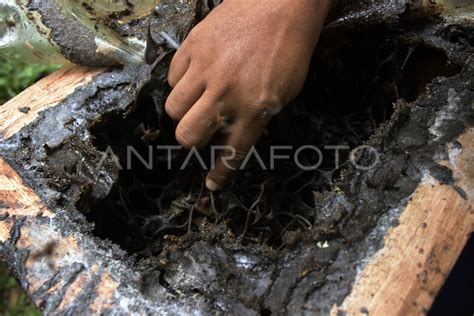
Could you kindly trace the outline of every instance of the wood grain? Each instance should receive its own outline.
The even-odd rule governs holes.
[[[385,237],[384,247],[374,255],[360,273],[350,294],[340,306],[334,306],[333,314],[343,311],[350,315],[363,315],[368,311],[370,315],[400,315],[425,314],[455,263],[469,236],[474,230],[474,129],[470,129],[458,139],[462,146],[462,151],[450,144],[450,160],[440,162],[453,170],[456,180],[455,186],[443,185],[431,177],[427,177],[413,194],[410,201],[401,214],[398,227],[391,228]],[[84,251],[89,251],[81,246],[73,236],[65,238],[58,232],[49,227],[47,222],[35,220],[37,216],[53,218],[53,214],[38,197],[0,155],[0,217],[8,212],[9,218],[0,221],[0,243],[5,242],[11,235],[12,227],[18,217],[27,217],[16,245],[19,250],[23,249],[33,253],[52,240],[57,244],[51,263],[59,271],[63,270],[77,262],[86,262]],[[42,80],[0,108],[0,140],[9,138],[35,119],[39,112],[55,105],[62,101],[76,89],[104,70],[74,66],[64,68]],[[96,266],[80,273],[77,279],[70,284],[59,283],[48,291],[62,291],[67,292],[60,309],[74,305],[74,300],[87,280],[98,279],[100,297],[93,301],[92,308],[97,312],[110,308],[118,285],[113,279],[112,275]],[[26,263],[29,294],[46,282],[37,272],[45,263],[30,256]],[[17,109],[24,106],[32,108],[26,115]]]
[[[7,213],[11,216],[35,216],[40,215],[49,217],[53,217],[53,214],[46,206],[34,191],[26,185],[21,178],[4,159],[0,155],[0,216]],[[2,231],[2,221],[0,221],[0,236],[5,236],[5,232]],[[0,242],[4,242],[4,238],[0,238]]]
[[[334,316],[340,310],[352,315],[364,315],[368,311],[370,315],[424,315],[430,308],[435,298],[460,254],[474,228],[474,129],[471,129],[458,139],[464,145],[461,153],[451,150],[451,159],[442,163],[451,166],[456,178],[457,191],[453,186],[443,185],[431,177],[426,178],[413,195],[410,202],[401,215],[399,225],[389,231],[385,238],[385,246],[375,254],[359,275],[350,295],[345,299],[341,306],[332,308]]]
[[[23,283],[27,284],[26,290],[37,306],[44,305],[45,296],[35,297],[35,293],[47,284],[58,272],[67,270],[80,263],[86,267],[95,256],[81,244],[74,234],[67,236],[51,222],[55,215],[45,205],[34,191],[26,185],[19,175],[12,169],[4,159],[0,156],[0,218],[8,217],[0,221],[0,244],[11,242],[13,226],[20,220],[21,224],[13,242],[17,253],[28,252],[24,267]],[[89,289],[92,293],[96,293],[97,297],[92,297],[91,309],[94,315],[99,315],[113,306],[115,290],[119,287],[107,267],[101,266],[103,261],[99,260],[89,268],[79,271],[74,278],[61,278],[47,290],[48,295],[53,296],[63,292],[56,314],[64,314],[66,309],[71,310],[77,303],[76,298],[83,294],[85,284],[94,284],[94,287]],[[53,245],[52,252],[46,256],[42,254],[49,245]]]
[[[65,66],[52,74],[44,78],[32,86],[25,90],[13,99],[1,106],[0,107],[0,141],[8,138],[15,134],[22,128],[36,119],[39,112],[56,105],[67,98],[76,88],[88,82],[96,75],[104,71],[104,68],[90,68],[73,65]],[[29,107],[28,113],[22,113],[19,108]]]

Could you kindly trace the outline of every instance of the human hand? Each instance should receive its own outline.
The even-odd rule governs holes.
[[[302,88],[308,71],[310,60],[330,5],[330,0],[226,0],[193,29],[173,58],[168,77],[169,83],[173,88],[165,107],[168,114],[179,123],[176,130],[176,140],[186,148],[205,146],[217,132],[224,134],[225,144],[229,149],[222,152],[206,179],[206,187],[213,192],[227,184],[251,148],[258,140],[268,122],[276,114],[298,94]]]

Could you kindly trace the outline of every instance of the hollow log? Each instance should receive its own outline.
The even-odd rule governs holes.
[[[92,130],[112,117],[116,124],[131,111],[136,99],[161,104],[166,93],[166,61],[153,70],[158,74],[150,83],[150,68],[95,69],[72,66],[64,68],[37,83],[0,108],[0,255],[35,304],[48,314],[93,313],[158,313],[162,314],[227,312],[237,314],[253,314],[273,312],[277,314],[330,313],[389,315],[426,314],[474,228],[474,130],[472,122],[472,58],[467,57],[472,50],[464,37],[471,24],[456,23],[430,24],[422,31],[405,32],[398,40],[413,43],[436,56],[435,61],[444,60],[436,52],[445,52],[448,63],[458,64],[455,70],[442,66],[443,74],[436,74],[411,102],[397,101],[395,112],[368,143],[383,149],[383,163],[372,172],[347,170],[345,186],[327,194],[314,210],[318,214],[324,210],[336,219],[325,227],[313,227],[304,232],[293,232],[298,237],[278,248],[257,244],[243,245],[224,224],[213,228],[205,223],[197,230],[184,236],[160,235],[165,245],[159,254],[153,254],[143,259],[128,253],[115,243],[93,233],[99,219],[87,222],[92,202],[108,198],[119,171],[109,166],[107,177],[90,180],[85,175],[104,149],[90,140]],[[396,187],[395,204],[388,200]],[[157,87],[150,97],[142,94]],[[392,170],[409,164],[400,172]],[[398,186],[405,183],[414,190]]]
[[[359,315],[365,308],[376,315],[394,315],[421,314],[428,310],[451,270],[474,228],[474,127],[458,138],[464,150],[452,161],[442,161],[455,172],[457,184],[467,195],[463,196],[451,186],[440,184],[436,179],[429,177],[423,181],[412,195],[408,204],[400,214],[398,226],[388,230],[384,238],[384,246],[368,259],[352,290],[340,306],[334,306],[333,312],[340,310]],[[83,284],[94,280],[93,294],[90,310],[97,314],[110,310],[120,310],[119,277],[114,276],[114,272],[107,269],[109,257],[96,257],[86,245],[80,243],[80,232],[61,233],[57,227],[50,227],[49,222],[55,215],[4,159],[0,157],[0,237],[2,257],[14,256],[12,269],[24,270],[18,272],[22,283],[36,304],[57,304],[55,312],[60,313],[76,303],[84,293]],[[37,99],[38,105],[33,108],[35,112],[40,111],[66,98],[73,89],[93,78],[100,70],[72,67],[63,69],[39,82],[2,107],[2,134],[7,137],[34,119],[28,114],[20,113],[17,109],[23,105],[25,100]],[[41,253],[49,242],[55,245],[51,257]],[[55,272],[53,280],[40,272],[48,266]],[[43,99],[38,99],[38,91],[48,91]],[[71,82],[70,88],[64,90],[64,81]],[[41,288],[48,284],[48,291],[42,293]],[[59,85],[58,78],[64,78]]]

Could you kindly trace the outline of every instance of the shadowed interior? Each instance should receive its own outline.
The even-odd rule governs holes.
[[[184,170],[179,170],[189,152],[182,150],[173,154],[171,171],[167,167],[167,151],[152,150],[153,169],[149,170],[133,155],[130,169],[121,171],[119,179],[108,197],[95,203],[91,210],[85,210],[88,220],[96,224],[94,231],[97,236],[112,240],[131,253],[146,257],[160,254],[164,235],[181,235],[195,230],[204,221],[212,223],[225,223],[242,243],[266,244],[277,249],[281,246],[283,236],[290,231],[299,232],[324,223],[316,223],[315,192],[322,193],[338,189],[337,182],[348,161],[350,151],[341,151],[340,165],[337,169],[334,149],[324,149],[325,146],[346,146],[352,150],[367,141],[381,123],[389,120],[394,110],[394,104],[399,98],[412,103],[436,76],[452,76],[460,71],[460,67],[449,63],[445,54],[430,47],[407,44],[387,30],[382,29],[364,33],[324,34],[316,51],[304,89],[296,99],[273,120],[257,146],[257,151],[265,164],[269,167],[270,146],[291,146],[296,149],[305,145],[314,145],[322,150],[324,158],[319,170],[303,171],[298,168],[293,159],[276,161],[275,170],[263,170],[256,159],[251,159],[245,170],[239,173],[231,186],[217,194],[212,194],[203,187],[203,180],[206,173],[194,157]],[[174,123],[162,113],[162,104],[155,104],[152,97],[140,99],[136,110],[124,118],[122,113],[110,114],[91,128],[96,148],[105,151],[108,145],[119,158],[122,167],[127,167],[127,146],[132,146],[145,161],[149,159],[150,146],[177,145],[174,139]],[[320,157],[315,151],[305,150],[299,156],[299,161],[313,166]],[[200,151],[206,165],[210,166],[210,153],[208,149]],[[295,150],[283,152],[294,158]]]

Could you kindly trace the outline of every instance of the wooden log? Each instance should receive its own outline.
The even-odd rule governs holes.
[[[26,185],[19,175],[14,171],[4,159],[0,157],[0,218],[9,216],[5,219],[0,221],[0,245],[14,246],[17,253],[27,253],[25,260],[25,270],[21,276],[21,283],[26,282],[28,295],[36,305],[40,306],[44,305],[47,298],[36,295],[50,280],[51,276],[55,276],[59,273],[70,270],[70,276],[63,277],[57,284],[52,284],[48,294],[52,296],[62,293],[61,300],[56,308],[56,313],[61,313],[68,307],[75,305],[74,301],[81,293],[83,286],[88,283],[93,283],[95,287],[88,289],[98,293],[89,306],[93,314],[100,314],[113,306],[113,295],[118,285],[113,279],[108,271],[100,266],[100,261],[92,263],[87,270],[85,266],[91,256],[87,249],[82,248],[74,235],[63,237],[58,229],[54,229],[48,224],[55,215],[45,205],[34,191]],[[52,270],[48,272],[38,273],[42,269]]]
[[[31,86],[14,98],[0,107],[0,141],[8,138],[15,134],[22,128],[35,120],[40,112],[56,105],[62,101],[68,96],[77,88],[87,83],[96,75],[104,71],[104,68],[91,68],[69,65],[62,68]],[[25,110],[20,111],[21,107]]]
[[[374,255],[361,273],[351,293],[339,308],[334,307],[334,315],[340,309],[352,315],[363,314],[367,311],[372,315],[410,315],[425,314],[430,308],[438,292],[444,283],[467,241],[474,229],[474,128],[470,130],[458,139],[463,146],[463,151],[455,160],[443,162],[456,172],[458,191],[453,186],[443,185],[431,177],[426,178],[412,195],[409,203],[401,215],[398,226],[391,229],[385,237],[385,246]],[[467,195],[459,194],[459,188]]]
[[[358,277],[352,291],[340,306],[333,306],[333,314],[343,310],[351,314],[363,314],[367,311],[374,315],[389,315],[422,314],[428,310],[454,264],[474,227],[473,199],[474,195],[474,129],[470,129],[458,139],[464,150],[456,155],[453,148],[453,158],[443,163],[454,171],[457,189],[450,185],[443,185],[428,176],[413,194],[409,203],[400,215],[400,225],[389,230],[385,238],[385,246],[372,256]],[[67,311],[82,294],[81,285],[88,282],[96,284],[93,290],[98,293],[90,306],[96,314],[113,309],[123,310],[119,305],[119,286],[113,273],[108,270],[107,258],[97,258],[72,235],[64,239],[58,231],[45,224],[44,218],[54,218],[54,213],[48,209],[38,196],[9,165],[5,160],[0,158],[0,219],[8,214],[8,219],[0,221],[0,244],[12,241],[16,225],[21,221],[20,234],[14,242],[19,251],[27,251],[25,278],[28,284],[28,293],[38,305],[44,303],[45,297],[39,298],[34,295],[48,280],[38,274],[44,267],[44,258],[38,255],[46,245],[44,241],[56,241],[55,252],[47,262],[57,271],[70,269],[74,274],[74,264],[82,263],[85,268],[93,257],[95,261],[86,270],[78,269],[75,276],[51,287],[47,295],[63,294],[55,312]],[[58,104],[77,88],[86,83],[103,70],[78,67],[67,67],[46,78],[0,108],[0,134],[3,140],[12,136],[25,126],[34,121],[40,111]],[[28,105],[32,110],[27,114],[18,111],[18,107]],[[37,221],[38,216],[44,220]]]

